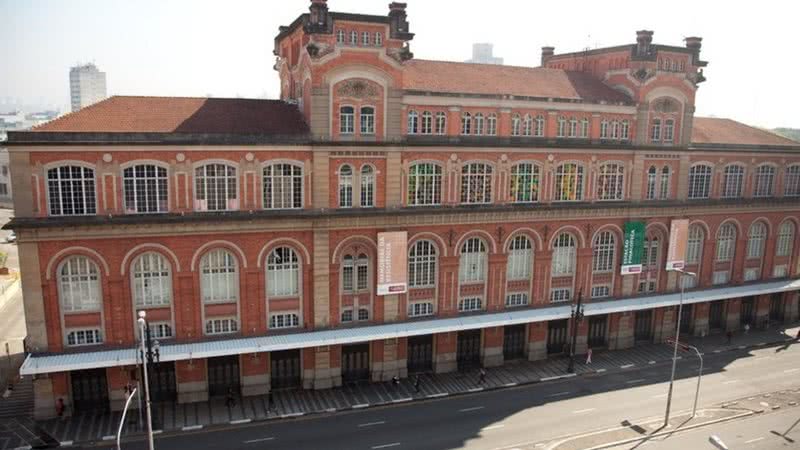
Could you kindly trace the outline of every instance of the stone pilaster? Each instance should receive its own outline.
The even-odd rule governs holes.
[[[704,303],[698,303],[694,304],[693,309],[694,316],[693,331],[694,336],[700,336],[702,337],[708,335],[709,331],[709,313],[710,305],[709,301]],[[684,313],[688,312],[684,308]]]
[[[528,325],[528,360],[531,361],[546,359],[547,355],[547,339],[548,327],[547,322],[536,322]]]
[[[609,349],[614,350],[630,348],[634,346],[634,328],[635,314],[631,312],[625,312],[612,315],[611,320],[616,320],[616,327],[614,339],[609,339]]]
[[[457,370],[457,333],[451,332],[449,333],[443,333],[434,335],[434,344],[436,349],[434,363],[434,373],[445,373]]]
[[[269,357],[269,353],[257,353],[253,354],[244,354],[240,356],[241,382],[242,396],[248,396],[263,395],[269,392],[271,387],[271,383],[269,370],[270,366]]]
[[[728,299],[726,306],[726,314],[725,331],[737,331],[740,327],[741,299]]]
[[[313,240],[314,244],[313,251],[313,294],[314,328],[324,328],[329,326],[330,310],[330,265],[329,240],[330,238],[328,230],[315,230],[313,234]]]
[[[207,363],[206,359],[198,359],[200,360],[176,361],[176,385],[178,397],[178,403],[204,402],[208,400]]]
[[[504,331],[504,327],[491,327],[483,330],[483,342],[482,363],[484,367],[493,367],[502,365],[504,362],[503,347]]]
[[[396,208],[402,206],[403,198],[403,193],[401,179],[401,173],[403,169],[402,164],[401,152],[396,150],[386,152],[386,196],[385,203],[387,208]]]
[[[33,380],[34,400],[34,408],[33,412],[35,420],[41,420],[51,418],[56,416],[55,404],[57,399],[54,390],[53,382],[52,378],[48,376],[38,377]],[[65,406],[65,414],[71,414],[71,398],[67,395],[58,397],[63,399]],[[67,374],[59,374],[65,377]]]

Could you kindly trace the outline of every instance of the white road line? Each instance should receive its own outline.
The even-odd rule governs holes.
[[[393,443],[387,444],[373,446],[370,448],[375,449],[379,449],[393,447],[399,446],[402,445],[398,442]]]
[[[760,441],[764,439],[764,437],[758,437],[760,438],[755,438],[744,442],[745,444],[749,444]]]
[[[248,444],[256,443],[261,442],[270,441],[276,439],[273,437],[268,437],[264,438],[261,438],[243,441],[243,443]]]
[[[203,424],[199,424],[197,425],[185,426],[180,429],[183,431],[191,431],[198,430],[203,428]]]
[[[636,380],[632,380],[626,381],[626,384],[632,384],[642,382],[647,380],[645,379],[634,379]]]
[[[635,364],[628,364],[620,366],[621,369],[625,369],[630,368],[635,366]]]
[[[476,406],[478,407],[473,407],[462,409],[461,409],[457,412],[468,412],[483,409],[486,407],[482,406]]]
[[[739,382],[741,380],[729,380],[722,383],[726,385],[728,384],[731,384]]]
[[[367,427],[377,425],[385,424],[387,422],[383,421],[378,421],[374,422],[367,423],[361,424],[359,424],[358,427]]]
[[[603,368],[599,369],[598,370],[597,368],[596,373],[602,373],[607,371],[607,369]]]
[[[519,384],[515,382],[510,382],[512,383],[507,383],[503,386],[506,387],[511,387],[516,386]]]
[[[404,397],[406,398],[401,398],[392,400],[393,403],[398,403],[409,402],[413,400],[413,398],[411,397]]]
[[[439,393],[427,395],[428,398],[436,398],[445,397],[449,395],[450,394],[446,392],[442,392],[440,393]]]
[[[795,369],[790,369],[784,370],[784,373],[792,373],[798,371],[800,371],[800,368],[793,368]]]
[[[572,392],[566,391],[562,392],[560,392],[552,394],[547,395],[547,397],[555,397],[567,395],[571,393]]]
[[[587,408],[589,409],[585,409],[574,411],[573,410],[573,414],[579,414],[589,412],[596,410],[596,408]]]
[[[249,423],[253,420],[249,418],[246,418],[242,419],[234,420],[230,421],[231,426],[232,425],[243,424]]]
[[[494,425],[482,428],[481,431],[487,431],[502,428],[506,426],[503,424],[497,424],[499,425]]]
[[[651,365],[657,364],[656,363],[656,361],[652,361],[652,360],[647,363]]]
[[[370,404],[366,403],[362,404],[360,404],[352,405],[351,408],[354,409],[359,409],[366,408],[370,406]]]
[[[477,388],[472,388],[468,389],[468,392],[479,392],[484,390],[484,388],[480,387],[475,387]]]

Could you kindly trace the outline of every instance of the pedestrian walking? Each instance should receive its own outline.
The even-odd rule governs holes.
[[[747,323],[744,326],[744,330],[745,334],[748,334],[750,329],[750,325],[751,324]]]
[[[480,368],[479,375],[479,379],[478,384],[484,384],[486,381],[486,372],[484,368]]]
[[[63,416],[65,407],[63,398],[58,398],[57,402],[56,403],[56,409],[57,415],[59,419],[63,419]]]
[[[592,349],[590,348],[587,349],[586,365],[590,365],[592,362]]]
[[[398,376],[396,375],[394,376],[393,376],[391,381],[394,386],[399,386],[400,382],[400,380]]]
[[[415,376],[414,384],[415,392],[419,393],[420,391],[420,376],[418,375]]]
[[[233,388],[229,388],[227,394],[226,401],[225,403],[228,408],[231,408],[235,406],[236,402],[234,397]]]
[[[729,330],[729,331],[726,332],[726,342],[729,346],[732,342],[733,332]]]

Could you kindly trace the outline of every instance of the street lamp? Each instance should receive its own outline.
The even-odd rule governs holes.
[[[138,322],[140,330],[141,355],[145,400],[146,418],[148,442],[148,450],[154,450],[150,393],[147,367],[148,363],[152,364],[160,359],[159,341],[151,342],[151,338],[149,325],[145,319],[146,315],[146,311],[139,311],[138,316]]]
[[[684,292],[684,285],[682,276],[686,276],[697,277],[696,273],[684,271],[683,269],[673,269],[680,274],[678,281],[680,286],[680,293],[678,311],[676,326],[676,334],[674,344],[674,349],[672,363],[671,375],[667,400],[664,427],[668,426],[673,389],[674,379],[676,367],[681,320]]]
[[[582,290],[580,290],[577,299],[577,305],[573,304],[571,307],[572,328],[572,332],[569,356],[569,362],[567,370],[568,373],[575,373],[574,362],[574,357],[576,346],[578,327],[584,316],[584,309],[582,305]]]

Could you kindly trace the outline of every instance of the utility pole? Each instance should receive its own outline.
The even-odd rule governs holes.
[[[580,290],[577,299],[577,306],[573,304],[571,309],[572,327],[572,332],[569,356],[569,364],[567,370],[568,373],[575,373],[574,364],[574,355],[576,350],[576,346],[578,327],[584,316],[584,309],[582,306],[582,290]]]
[[[679,276],[680,292],[678,311],[676,323],[676,333],[675,338],[671,374],[666,407],[664,426],[668,426],[669,422],[669,418],[673,389],[677,358],[678,345],[680,333],[681,317],[683,304],[684,290],[684,285],[682,276],[688,276],[696,277],[696,274],[691,272],[687,272],[681,269],[675,269],[681,276]]]

